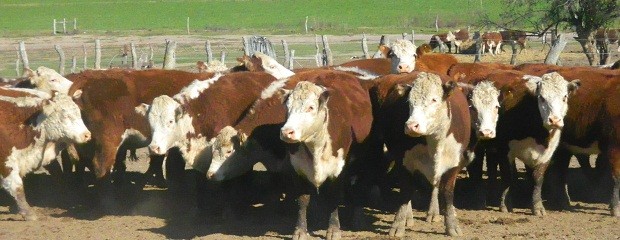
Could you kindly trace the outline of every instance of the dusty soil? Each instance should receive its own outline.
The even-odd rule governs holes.
[[[25,184],[28,200],[40,216],[40,221],[26,222],[9,208],[15,203],[5,191],[0,192],[0,239],[187,239],[191,238],[206,239],[271,239],[290,238],[296,219],[295,207],[280,203],[269,187],[270,178],[263,172],[256,172],[249,177],[251,184],[245,193],[252,196],[240,206],[236,206],[232,214],[223,214],[222,193],[216,184],[207,186],[210,197],[206,213],[200,213],[196,204],[195,171],[185,170],[184,184],[166,189],[145,185],[142,173],[146,171],[148,160],[144,151],[140,151],[140,161],[127,163],[129,172],[125,183],[104,192],[101,202],[96,195],[99,191],[93,187],[93,179],[86,179],[85,187],[75,186],[74,180],[40,171],[26,177]],[[570,191],[575,208],[573,212],[552,210],[553,205],[546,202],[548,209],[546,217],[533,216],[529,209],[530,182],[522,179],[523,189],[514,190],[520,200],[514,213],[501,213],[496,206],[480,210],[467,209],[477,194],[468,183],[464,174],[458,182],[455,199],[464,239],[620,239],[620,218],[611,217],[607,206],[611,191],[608,180],[596,183],[585,178],[579,169],[572,168],[570,172]],[[366,224],[361,231],[349,229],[347,217],[341,217],[344,231],[342,235],[344,239],[388,239],[387,235],[396,207],[393,202],[395,192],[384,196],[383,201],[365,209]],[[425,205],[429,198],[421,197],[414,213],[415,225],[408,230],[406,239],[445,239],[443,223],[425,223]],[[48,48],[58,41],[79,46],[86,42],[91,42],[96,36],[65,36],[27,39],[28,49]],[[561,57],[566,65],[585,65],[585,57],[571,48]],[[538,49],[529,49],[518,57],[519,62],[541,62],[546,54]],[[314,237],[324,238],[326,222],[311,216],[310,227]],[[124,43],[134,39],[140,42],[161,42],[170,36],[153,37],[119,37],[112,40]],[[482,61],[509,63],[509,53],[497,57],[485,56]],[[0,39],[0,47],[13,48],[16,39]],[[314,37],[287,36],[295,41],[313,43]],[[359,36],[341,36],[331,41],[359,41]],[[215,38],[222,41],[238,41],[239,36],[223,36]],[[177,37],[183,41],[203,41],[203,37]],[[459,61],[470,62],[474,59],[469,55],[458,55]],[[378,36],[369,36],[372,42],[378,41]],[[418,39],[428,39],[429,36],[419,35]],[[618,60],[618,53],[614,53],[612,60]]]
[[[296,214],[295,207],[278,201],[268,184],[270,179],[265,172],[258,171],[248,178],[250,186],[243,195],[252,195],[240,208],[238,204],[230,215],[222,212],[222,195],[215,184],[206,188],[211,197],[209,201],[212,206],[203,213],[199,213],[194,188],[194,172],[186,168],[184,184],[168,190],[145,185],[142,174],[148,166],[146,151],[139,151],[140,161],[128,162],[129,172],[126,183],[119,187],[112,186],[101,202],[96,201],[92,179],[87,179],[88,188],[82,188],[71,185],[73,181],[42,170],[26,177],[27,198],[41,217],[40,221],[28,222],[22,221],[20,215],[10,212],[13,201],[4,191],[0,196],[0,238],[5,239],[165,239],[243,239],[247,238],[262,239],[290,238],[294,226]],[[579,169],[572,168],[570,174],[570,190],[575,208],[573,212],[552,210],[553,206],[546,202],[548,210],[545,217],[534,217],[529,210],[530,181],[522,180],[523,188],[515,190],[517,198],[515,213],[500,213],[497,207],[489,207],[484,210],[466,209],[476,197],[464,175],[457,181],[456,204],[464,239],[620,239],[620,219],[610,216],[607,203],[610,195],[609,183],[593,184],[585,178]],[[383,201],[365,209],[365,225],[362,231],[353,231],[348,226],[348,218],[343,214],[341,218],[344,239],[386,239],[396,206],[392,200],[396,193],[384,195]],[[430,223],[425,222],[425,205],[428,201],[427,193],[423,193],[415,206],[420,209],[414,210],[415,225],[407,232],[406,238],[415,239],[425,238],[445,239],[442,222]],[[314,236],[324,238],[327,219],[318,219],[310,216],[310,227]]]

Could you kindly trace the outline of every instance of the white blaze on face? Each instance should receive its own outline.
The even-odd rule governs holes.
[[[527,75],[523,77],[528,81],[526,84],[529,91],[537,96],[538,102],[538,106],[543,122],[544,127],[548,129],[553,129],[562,128],[564,125],[563,119],[567,113],[568,107],[568,98],[570,93],[578,88],[579,84],[579,80],[574,80],[571,82],[566,81],[561,75],[555,72],[545,74],[541,77],[536,77]]]
[[[392,69],[392,73],[409,73],[413,71],[415,67],[416,46],[411,42],[407,40],[399,39],[392,44],[391,49],[391,53],[389,57],[391,58]]]
[[[405,133],[413,137],[428,135],[434,132],[441,123],[444,117],[447,118],[447,104],[444,100],[444,92],[441,79],[438,75],[423,72],[419,74],[411,87],[408,98],[410,110],[410,115],[405,126]]]
[[[59,93],[50,100],[49,103],[43,106],[43,114],[40,114],[37,121],[41,124],[40,126],[45,135],[49,140],[58,141],[63,141],[79,143],[84,143],[91,139],[91,133],[86,127],[82,119],[80,110],[70,97],[64,94]]]
[[[476,124],[476,132],[479,138],[486,139],[494,138],[496,134],[496,129],[499,112],[500,103],[499,102],[500,91],[494,87],[493,83],[489,81],[483,81],[474,86],[471,95],[471,103],[477,114]]]
[[[306,81],[303,81],[298,83],[294,89],[289,95],[286,103],[288,114],[287,120],[285,124],[281,129],[281,134],[280,136],[282,140],[289,143],[302,142],[316,132],[320,130],[321,125],[326,124],[327,109],[326,105],[328,94],[325,88]]]
[[[261,60],[261,64],[262,66],[265,70],[265,72],[271,75],[277,79],[280,79],[287,78],[294,75],[294,72],[293,72],[277,62],[276,60],[269,56],[260,52],[256,52],[254,55]]]
[[[182,106],[176,101],[165,94],[154,99],[152,105],[148,106],[145,113],[147,114],[152,133],[152,139],[149,147],[150,151],[156,154],[163,154],[176,145],[178,141],[181,141],[186,138],[188,133],[193,133],[192,118],[182,110]]]
[[[68,94],[70,88],[72,84],[72,82],[61,75],[54,70],[44,67],[40,67],[35,71],[27,70],[27,76],[32,84],[35,85],[38,90],[50,93],[54,91],[66,94]]]

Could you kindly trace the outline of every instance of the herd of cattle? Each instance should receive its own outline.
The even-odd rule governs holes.
[[[63,151],[102,178],[112,173],[123,175],[126,152],[148,146],[151,159],[147,174],[163,179],[162,164],[164,157],[180,159],[211,181],[230,180],[250,171],[260,161],[269,171],[289,177],[286,195],[296,197],[299,208],[293,239],[304,239],[309,236],[306,219],[310,196],[324,198],[331,213],[326,239],[339,239],[341,234],[338,207],[342,203],[343,191],[353,194],[353,201],[347,202],[357,211],[366,204],[367,191],[385,176],[390,168],[398,174],[400,208],[396,213],[389,235],[402,237],[413,222],[411,200],[415,185],[411,173],[419,172],[434,186],[426,220],[435,222],[443,214],[446,233],[451,236],[461,235],[453,201],[455,182],[460,171],[467,166],[470,178],[482,182],[482,161],[486,158],[490,176],[496,177],[499,164],[503,188],[501,211],[512,211],[509,190],[516,182],[515,160],[519,159],[532,169],[535,182],[531,209],[534,215],[546,215],[541,196],[541,187],[546,169],[551,165],[558,167],[561,184],[565,184],[569,158],[599,154],[599,164],[608,165],[615,182],[610,204],[611,214],[620,218],[620,70],[535,64],[511,65],[488,63],[459,63],[452,55],[416,52],[416,47],[408,40],[398,40],[389,47],[383,46],[387,58],[354,60],[338,66],[290,71],[268,56],[260,53],[238,59],[241,64],[224,72],[212,73],[195,73],[173,70],[90,70],[64,76],[44,67],[29,71],[14,85],[0,88],[0,109],[3,123],[0,127],[0,176],[3,188],[14,197],[20,212],[27,221],[37,219],[25,199],[22,176],[51,162]],[[569,195],[561,196],[565,208],[570,206]],[[444,203],[440,212],[440,192]]]

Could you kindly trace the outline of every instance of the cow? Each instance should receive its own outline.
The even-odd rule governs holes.
[[[488,48],[489,54],[490,52],[493,56],[500,53],[503,40],[502,35],[498,32],[486,32],[481,36],[482,40],[482,53],[484,53]]]
[[[40,94],[36,92],[2,88],[0,92],[0,108],[2,112],[2,123],[0,127],[0,135],[3,143],[0,149],[0,181],[3,187],[15,200],[19,209],[19,213],[27,220],[37,220],[37,215],[30,207],[26,200],[22,178],[27,174],[39,168],[48,164],[55,159],[58,153],[69,143],[83,143],[89,141],[91,134],[84,124],[78,107],[69,96],[61,93],[53,93],[53,97],[47,93]]]
[[[69,91],[80,108],[87,125],[92,132],[93,140],[86,144],[77,146],[79,157],[82,163],[89,165],[99,180],[106,180],[113,166],[121,179],[125,170],[124,165],[127,150],[139,148],[147,146],[150,141],[150,131],[148,122],[134,111],[134,107],[142,103],[149,103],[156,97],[164,94],[173,95],[196,79],[207,79],[213,77],[214,73],[194,73],[172,70],[150,70],[140,71],[113,69],[112,70],[98,71],[89,70],[66,76],[74,82]],[[162,168],[163,156],[151,155],[151,163],[145,175],[154,176],[157,182],[163,182]],[[178,152],[172,150],[173,156],[178,156]],[[80,96],[74,96],[75,92],[82,92]]]
[[[454,64],[459,63],[453,56],[445,54],[424,54],[420,56],[416,56],[416,47],[409,40],[396,40],[388,50],[391,63],[391,73],[409,73],[415,70],[420,71],[434,71],[442,74],[446,74],[449,68]]]
[[[524,50],[525,50],[527,41],[527,33],[523,31],[515,30],[502,30],[504,31],[499,31],[503,41],[506,43],[507,41],[510,45],[510,42],[514,41],[520,48],[519,54],[520,53]],[[501,51],[504,51],[503,48],[505,44],[502,44],[500,47]]]
[[[356,152],[365,148],[360,146],[366,139],[370,133],[373,118],[369,93],[361,87],[356,78],[348,74],[340,73],[319,85],[306,81],[299,82],[295,87],[286,97],[287,119],[280,131],[280,138],[287,143],[286,153],[296,173],[294,179],[295,189],[301,193],[298,198],[299,208],[297,224],[292,239],[305,239],[309,237],[307,227],[306,215],[311,193],[316,193],[325,198],[330,212],[330,220],[325,239],[340,239],[341,235],[338,213],[338,207],[343,186],[347,180],[348,170],[353,160],[358,161],[365,156]]]
[[[594,34],[596,45],[599,49],[600,52],[602,47],[607,45],[605,41],[608,41],[608,44],[619,44],[617,52],[618,50],[620,53],[619,35],[620,29],[615,29],[599,28]]]
[[[448,48],[448,53],[451,53],[451,42],[455,40],[455,35],[450,31],[447,33],[436,34],[432,36],[429,42],[429,44],[433,50],[434,49],[438,47],[442,44],[445,44]],[[436,41],[438,37],[441,42]]]
[[[452,34],[452,35],[451,39],[448,39],[449,41],[454,42],[455,48],[455,53],[459,53],[462,51],[461,46],[464,42],[470,39],[469,32],[469,30],[465,28],[457,30]]]
[[[411,204],[411,199],[413,192],[413,183],[410,178],[410,174],[417,171],[421,172],[433,186],[433,196],[437,196],[440,188],[445,199],[445,205],[444,212],[446,233],[451,236],[456,236],[461,234],[453,204],[453,194],[456,177],[461,169],[469,163],[471,158],[465,156],[466,150],[473,149],[470,143],[471,126],[469,109],[466,97],[461,91],[457,90],[457,85],[454,81],[450,81],[448,76],[422,72],[416,72],[396,79],[389,79],[385,82],[392,82],[392,87],[384,97],[381,114],[385,115],[383,120],[384,127],[385,141],[390,157],[396,161],[400,168],[400,178],[401,190],[399,200],[400,207],[395,217],[388,235],[402,237],[405,233],[405,228],[413,223]],[[427,221],[432,221],[439,216],[439,207],[437,199],[433,197],[427,217]],[[380,84],[378,90],[385,93]]]
[[[423,44],[416,48],[416,55],[419,56],[432,52],[432,48],[429,44],[425,43],[423,43]]]
[[[21,88],[26,88],[35,89],[46,92],[50,94],[54,91],[62,93],[67,94],[72,84],[72,82],[55,71],[55,70],[42,66],[34,70],[27,68],[24,69],[24,77],[20,79],[20,81],[15,84],[14,87]]]

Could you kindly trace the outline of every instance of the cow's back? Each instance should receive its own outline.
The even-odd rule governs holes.
[[[451,66],[458,63],[458,60],[454,56],[447,54],[426,54],[419,56],[416,60],[416,64],[415,71],[431,71],[439,73],[443,75],[446,75]]]

